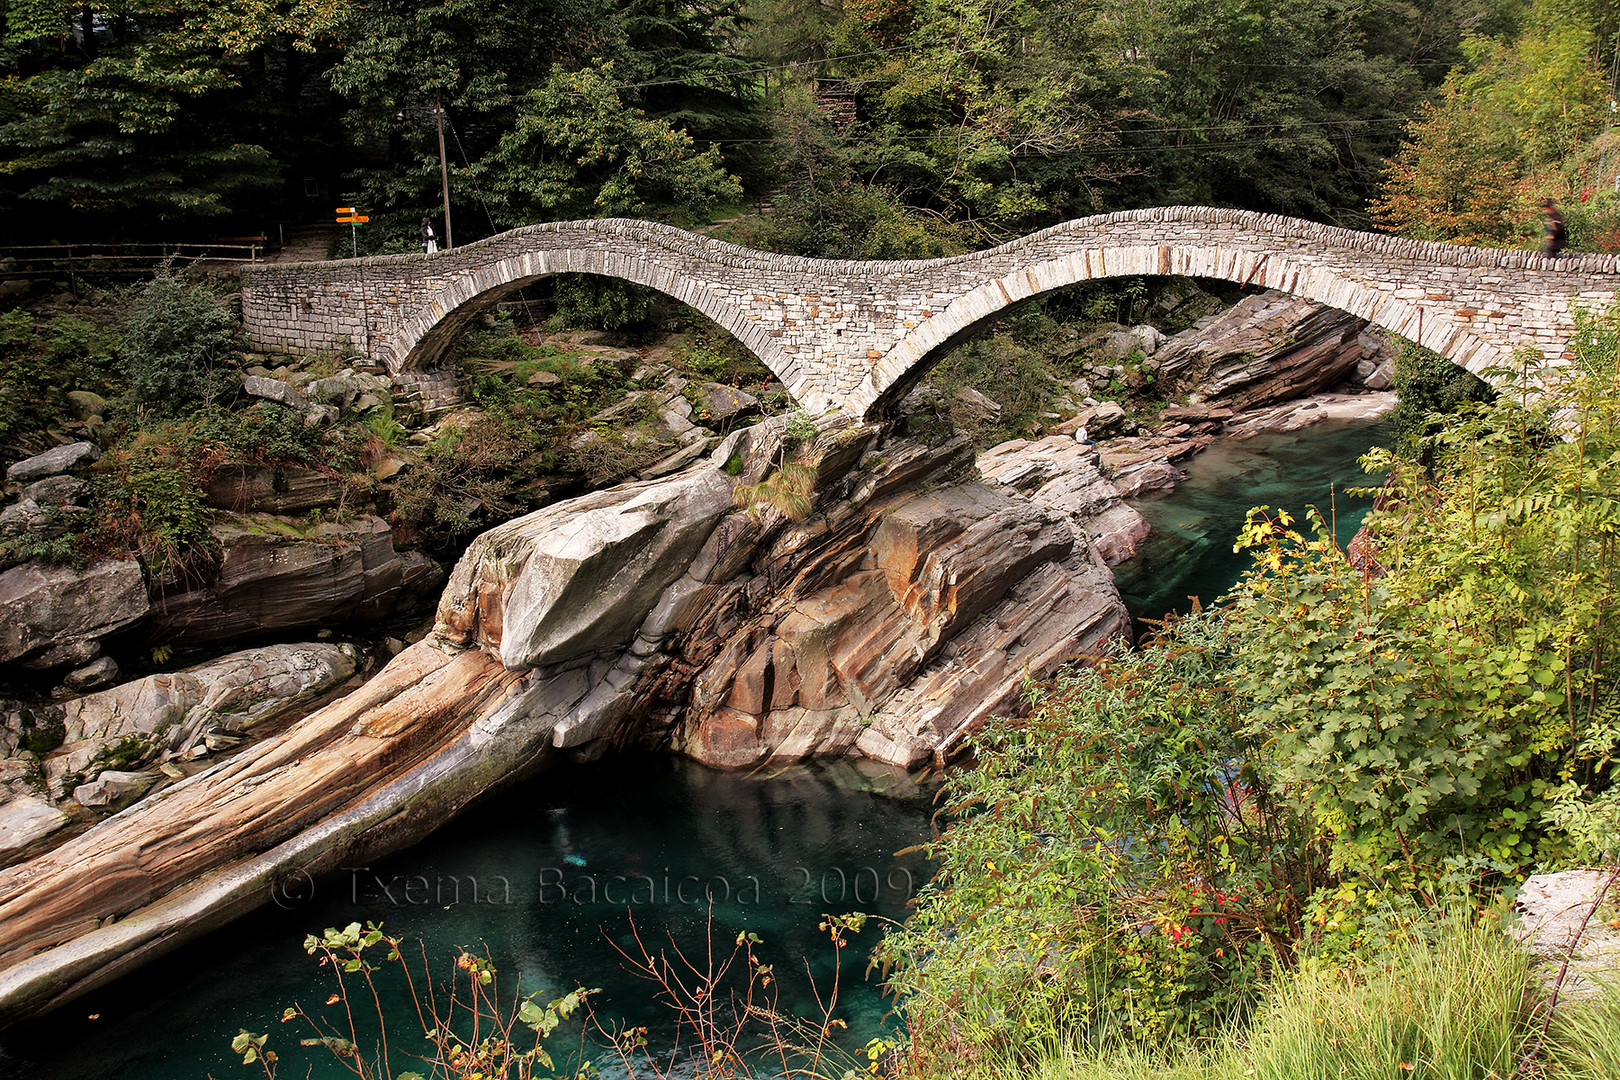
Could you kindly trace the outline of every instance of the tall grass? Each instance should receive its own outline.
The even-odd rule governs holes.
[[[1451,917],[1433,934],[1395,945],[1377,961],[1353,970],[1309,963],[1271,989],[1250,1027],[1212,1040],[1159,1053],[1134,1047],[1088,1048],[1084,1044],[1047,1042],[1032,1058],[1003,1058],[984,1072],[994,1080],[1334,1080],[1510,1080],[1540,1031],[1545,1000],[1525,954],[1511,942],[1495,919]],[[1620,995],[1612,991],[1598,1002],[1564,1002],[1537,1061],[1521,1074],[1544,1080],[1613,1080],[1620,1075]]]

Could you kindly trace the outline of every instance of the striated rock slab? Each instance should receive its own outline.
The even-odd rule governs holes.
[[[36,669],[82,665],[100,655],[99,639],[139,622],[148,614],[149,604],[144,575],[138,562],[132,559],[106,559],[82,569],[28,563],[0,573],[0,664],[13,663]]]
[[[1063,435],[1052,435],[1036,441],[1014,440],[986,450],[979,458],[979,469],[986,479],[997,481],[1029,497],[1038,505],[1066,515],[1077,531],[1083,534],[1108,566],[1115,566],[1132,557],[1150,529],[1140,513],[1124,501],[1116,485],[1102,474],[1100,453]]]
[[[1157,353],[1160,382],[1173,393],[1195,393],[1203,400],[1242,410],[1302,397],[1333,388],[1353,376],[1364,357],[1366,322],[1339,310],[1272,290],[1245,299],[1201,326],[1170,338]]]
[[[312,509],[338,506],[343,498],[344,484],[342,478],[295,466],[265,466],[248,463],[235,463],[221,466],[210,479],[205,492],[208,505],[238,513],[298,514]]]
[[[301,627],[328,627],[350,621],[382,618],[415,605],[437,582],[418,555],[405,560],[394,550],[387,522],[369,515],[350,523],[325,523],[303,531],[281,518],[248,516],[215,526],[212,531],[223,549],[217,573],[210,582],[183,581],[158,588],[148,632],[151,641],[164,643],[225,642]]]
[[[287,731],[159,793],[25,864],[0,871],[0,1018],[8,1022],[70,1000],[270,899],[304,887],[322,872],[402,846],[432,830],[481,792],[502,780],[522,775],[544,758],[555,714],[544,711],[545,694],[524,691],[519,678],[479,651],[452,654],[425,643],[404,651],[371,683]]]

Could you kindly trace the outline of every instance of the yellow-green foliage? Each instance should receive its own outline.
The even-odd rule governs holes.
[[[1523,371],[1523,378],[1548,381],[1546,393],[1510,395],[1455,422],[1438,439],[1435,475],[1383,451],[1370,456],[1368,469],[1392,474],[1382,507],[1368,520],[1384,573],[1363,574],[1321,533],[1307,541],[1282,518],[1252,517],[1245,539],[1260,554],[1236,604],[1246,663],[1238,687],[1253,698],[1255,724],[1274,733],[1280,777],[1302,793],[1333,846],[1335,867],[1378,876],[1397,873],[1417,885],[1446,857],[1483,856],[1501,870],[1519,870],[1546,859],[1597,856],[1616,834],[1613,760],[1620,747],[1614,706],[1620,633],[1616,540],[1620,533],[1620,389],[1614,370],[1620,315],[1583,316],[1575,366],[1557,373]]]

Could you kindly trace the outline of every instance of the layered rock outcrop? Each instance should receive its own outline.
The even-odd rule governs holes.
[[[441,604],[436,633],[398,656],[366,685],[285,731],[154,795],[33,861],[0,872],[0,1017],[12,1019],[58,1005],[311,876],[397,848],[429,832],[475,797],[530,773],[565,750],[591,754],[618,743],[673,745],[711,763],[735,766],[851,750],[907,765],[945,756],[978,719],[1013,704],[1021,683],[1124,632],[1129,622],[1091,529],[1071,514],[977,475],[970,447],[959,437],[929,444],[872,424],[822,431],[812,445],[795,445],[780,418],[733,435],[706,460],[673,477],[629,484],[547,508],[486,533],[463,555]],[[770,479],[793,460],[815,467],[811,516],[794,522],[772,503]],[[165,725],[170,743],[195,725]]]
[[[292,630],[382,620],[421,606],[440,586],[445,575],[437,563],[420,553],[395,551],[387,523],[375,516],[309,526],[271,515],[232,515],[211,530],[220,548],[217,565],[209,573],[171,574],[154,580],[136,558],[102,559],[83,568],[28,563],[0,572],[0,672],[9,665],[30,671],[56,671],[88,664],[101,656],[104,641],[120,633],[136,634],[148,645],[224,644]]]
[[[1245,298],[1219,315],[1201,321],[1196,327],[1167,340],[1154,355],[1161,384],[1172,393],[1193,393],[1202,401],[1240,410],[1275,404],[1332,389],[1354,376],[1361,365],[1377,360],[1385,347],[1366,333],[1368,323],[1338,309],[1272,290]]]

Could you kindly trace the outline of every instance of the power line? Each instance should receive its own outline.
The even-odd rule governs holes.
[[[1244,132],[1274,131],[1281,130],[1285,132],[1306,128],[1363,126],[1376,124],[1407,123],[1410,118],[1402,116],[1334,120],[1292,123],[1288,122],[1260,125],[1247,125]],[[1114,133],[1121,136],[1207,132],[1209,126],[1177,126],[1169,127],[1123,129]],[[889,137],[887,141],[902,142],[920,142],[962,140],[972,133],[954,132],[937,132],[929,134],[897,135]],[[765,144],[777,141],[769,138],[721,138],[699,139],[693,141],[708,144]],[[1212,143],[1166,144],[1165,149],[1175,149],[1200,146],[1245,145],[1242,142]],[[1017,136],[1022,138],[1039,137],[1052,132],[1030,132]],[[1144,148],[1126,146],[1117,148],[1126,151]],[[1259,145],[1265,140],[1250,140],[1249,144]]]

